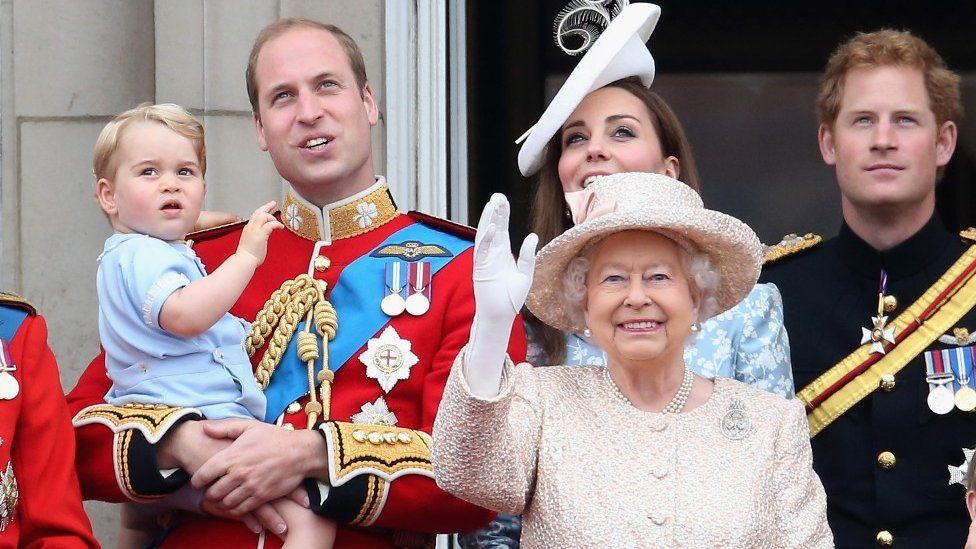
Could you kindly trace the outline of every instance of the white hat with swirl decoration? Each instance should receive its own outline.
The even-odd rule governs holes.
[[[659,233],[670,238],[688,251],[707,255],[718,276],[718,286],[715,297],[717,308],[711,314],[717,314],[730,308],[747,296],[757,281],[762,263],[762,245],[752,229],[737,218],[717,211],[705,209],[699,194],[683,183],[664,175],[649,173],[619,173],[600,177],[581,192],[589,194],[582,210],[584,220],[555,238],[538,252],[532,286],[526,302],[532,313],[545,323],[558,329],[581,333],[585,327],[573,312],[579,305],[567,303],[563,283],[568,264],[590,243],[613,233],[629,230],[643,230]]]
[[[642,3],[628,5],[627,1],[573,0],[557,17],[555,27],[557,45],[572,56],[589,48],[534,126],[519,138],[516,143],[524,142],[518,154],[518,163],[521,173],[527,177],[535,173],[541,166],[548,143],[587,94],[622,78],[638,76],[646,87],[651,86],[655,72],[655,63],[645,44],[653,31],[661,13],[660,7],[654,4]],[[581,38],[582,44],[574,49],[566,46],[566,38]]]

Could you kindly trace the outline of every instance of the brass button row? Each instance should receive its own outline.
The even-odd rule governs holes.
[[[877,533],[876,538],[878,545],[885,547],[889,547],[893,545],[894,540],[893,536],[890,532],[886,530],[882,530]]]
[[[361,429],[357,429],[352,432],[352,438],[361,443],[368,442],[375,445],[386,443],[391,445],[397,443],[408,444],[412,442],[412,436],[405,432],[396,433],[387,431],[383,432],[375,431],[367,432]]]
[[[877,462],[880,467],[885,470],[890,470],[894,468],[897,461],[895,456],[892,452],[888,451],[884,451],[879,454],[877,458]]]

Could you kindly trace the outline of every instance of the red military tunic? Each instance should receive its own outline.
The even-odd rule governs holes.
[[[8,294],[0,294],[0,331],[12,332],[13,336],[3,333],[3,344],[7,352],[0,370],[12,368],[1,374],[0,409],[0,548],[28,547],[35,548],[77,548],[98,547],[82,505],[78,481],[74,468],[75,446],[56,361],[47,343],[46,323],[26,301]],[[14,384],[5,376],[13,376]]]
[[[421,533],[444,533],[471,530],[489,521],[492,513],[452,497],[435,486],[429,463],[429,435],[451,364],[468,338],[473,313],[472,248],[467,245],[432,277],[430,310],[419,317],[406,313],[384,320],[388,324],[358,336],[363,342],[335,374],[327,422],[321,426],[329,443],[331,484],[324,502],[312,501],[316,511],[341,523],[335,546],[360,548],[406,546],[424,541]],[[270,236],[268,254],[231,313],[253,321],[269,298],[285,282],[305,273],[328,283],[326,299],[335,291],[342,270],[362,257],[387,249],[391,235],[420,222],[441,236],[419,244],[436,246],[438,238],[473,238],[473,231],[424,216],[399,214],[383,180],[360,195],[320,210],[289,191],[280,214],[286,228]],[[181,409],[106,410],[106,406],[85,408],[101,401],[109,386],[102,361],[96,358],[69,396],[69,403],[76,416],[78,444],[90,458],[78,463],[84,496],[111,501],[148,498],[168,493],[187,479],[182,472],[167,478],[160,477],[145,432],[153,434],[193,415]],[[237,522],[203,518],[179,526],[163,547],[201,546],[217,542],[223,547],[254,547],[257,537]],[[380,357],[369,354],[382,334],[388,338],[391,327],[401,342],[406,341],[418,361],[405,370],[401,367],[388,393],[365,364]],[[194,250],[211,270],[237,250],[242,224],[197,234]],[[305,395],[278,419],[288,426],[306,428]],[[518,321],[509,353],[518,361],[525,355],[525,338]],[[395,427],[350,425],[385,416],[380,396],[395,419]],[[354,306],[378,310],[385,291],[380,283],[371,297]],[[342,324],[353,312],[337,305],[339,330],[357,330],[357,326]],[[251,360],[256,364],[268,347],[263,345]],[[277,547],[278,539],[268,534],[266,547]],[[425,246],[404,252],[415,256]],[[141,422],[145,430],[129,428]]]

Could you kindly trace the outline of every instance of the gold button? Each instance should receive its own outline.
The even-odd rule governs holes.
[[[299,402],[295,401],[287,406],[286,410],[288,414],[293,414],[297,413],[301,410],[301,406]]]
[[[382,434],[378,432],[370,432],[367,436],[368,441],[375,445],[382,444],[384,440]]]
[[[362,443],[367,440],[367,436],[364,430],[358,429],[353,431],[352,436],[355,441]]]
[[[397,440],[397,437],[395,433],[391,432],[384,432],[383,435],[383,439],[389,444],[396,444]]]
[[[407,433],[405,432],[401,432],[397,434],[397,438],[401,443],[408,444],[412,441],[412,437]]]
[[[876,539],[879,545],[889,547],[893,545],[893,536],[888,530],[883,530],[877,533]]]
[[[281,426],[286,430],[294,430],[294,426],[290,424],[286,423],[285,423]]]
[[[883,308],[885,313],[889,313],[893,312],[897,308],[898,304],[897,298],[892,295],[885,295],[882,300],[883,304]]]
[[[888,470],[892,469],[896,464],[896,457],[892,452],[888,451],[884,451],[879,454],[877,458],[877,462],[879,466],[883,469]]]
[[[895,377],[891,374],[883,374],[880,381],[880,388],[885,392],[890,392],[894,389],[895,385]]]
[[[323,255],[319,255],[313,260],[313,265],[316,271],[323,272],[327,270],[331,265],[331,260],[327,257]]]

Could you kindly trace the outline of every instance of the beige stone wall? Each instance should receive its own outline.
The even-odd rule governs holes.
[[[0,287],[28,296],[49,319],[51,345],[60,362],[65,389],[73,387],[83,368],[98,351],[97,308],[94,286],[96,258],[110,230],[92,197],[91,150],[100,128],[115,114],[145,101],[180,103],[205,122],[208,150],[208,207],[246,215],[259,204],[280,194],[280,182],[268,157],[257,148],[243,77],[251,42],[263,26],[279,17],[300,16],[336,23],[352,35],[363,48],[369,76],[383,111],[384,0],[0,0],[0,227],[2,231],[2,265]],[[98,538],[108,547],[115,546],[115,510],[110,505],[88,504]],[[382,122],[373,135],[378,171],[383,172],[385,136]]]

